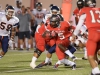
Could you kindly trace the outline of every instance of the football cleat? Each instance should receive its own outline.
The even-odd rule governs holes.
[[[44,66],[49,65],[43,61],[43,62],[36,66],[35,68],[40,68]]]
[[[30,67],[34,69],[36,66],[36,64],[32,62],[30,63]]]
[[[48,65],[51,66],[52,66],[52,62],[48,62]]]
[[[77,57],[73,56],[72,59],[74,62],[77,60]]]
[[[90,75],[100,75],[100,73],[95,74],[91,73]]]
[[[82,60],[87,60],[87,58],[83,57],[82,56]]]
[[[58,69],[59,64],[55,64],[53,67],[53,69]]]
[[[72,70],[76,70],[76,65],[75,63],[72,67]]]

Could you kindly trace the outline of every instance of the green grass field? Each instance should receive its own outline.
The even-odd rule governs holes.
[[[57,58],[55,54],[53,54],[52,60],[53,64],[52,66],[46,66],[42,68],[38,69],[32,69],[29,65],[31,61],[33,53],[33,50],[29,51],[21,51],[13,50],[9,50],[7,54],[1,59],[0,60],[0,75],[89,75],[91,71],[91,69],[88,61],[86,60],[77,60],[76,62],[77,66],[76,70],[71,70],[71,67],[67,66],[66,68],[64,65],[60,65],[58,68],[58,70],[53,69],[53,66],[57,61]],[[39,64],[40,63],[45,59],[46,55],[44,52],[37,61],[36,64]],[[74,54],[79,58],[81,58],[83,55],[83,51],[78,51]]]

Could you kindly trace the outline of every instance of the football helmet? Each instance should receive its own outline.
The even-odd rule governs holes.
[[[94,7],[94,1],[96,4],[96,1],[94,0],[85,0],[85,7]]]
[[[54,14],[55,15],[60,13],[60,10],[58,6],[52,6],[50,10],[51,14]]]
[[[42,3],[41,2],[37,2],[36,5],[36,9],[39,11],[43,10],[42,9]]]
[[[10,17],[14,16],[15,14],[14,7],[10,5],[8,5],[5,10],[7,16]]]
[[[80,9],[84,7],[84,1],[82,0],[78,0],[77,2],[77,6],[79,10]]]
[[[93,6],[96,7],[96,0],[93,0]]]
[[[60,19],[58,15],[52,15],[50,18],[50,26],[54,28],[58,27],[60,24]]]

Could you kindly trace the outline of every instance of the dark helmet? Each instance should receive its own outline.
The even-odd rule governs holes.
[[[95,8],[96,4],[96,0],[93,0],[93,5]]]
[[[96,2],[95,0],[85,0],[85,6],[88,7],[94,7],[93,3],[97,3]]]
[[[36,9],[39,11],[43,10],[42,9],[42,3],[41,2],[37,2],[36,5]]]
[[[58,6],[52,6],[50,10],[52,14],[52,12],[57,12],[57,14],[60,13],[60,10]]]
[[[54,28],[58,27],[60,23],[60,19],[58,15],[52,15],[50,18],[50,26]]]
[[[9,5],[8,5],[5,10],[7,16],[10,17],[14,16],[15,15],[15,11],[13,6]]]
[[[84,7],[84,1],[82,0],[78,0],[77,3],[77,7],[80,9]]]

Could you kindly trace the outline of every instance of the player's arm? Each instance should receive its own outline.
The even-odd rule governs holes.
[[[17,27],[15,27],[11,29],[11,35],[10,39],[13,40],[14,40],[14,35],[15,37]]]
[[[10,39],[13,40],[14,40],[14,38],[17,31],[18,33],[18,30],[19,22],[14,25],[13,26],[11,30],[11,35]]]
[[[19,21],[20,20],[16,17],[13,18],[15,19],[13,27],[11,29],[11,38],[9,39],[13,40],[14,40],[14,39],[16,32],[18,32]]]
[[[29,7],[27,7],[27,11],[29,15],[30,13],[31,19],[32,20],[34,21],[35,19],[35,17],[32,13]]]
[[[79,21],[73,34],[76,35],[80,32],[79,31],[83,24],[86,18],[86,14],[84,14],[80,16]]]

